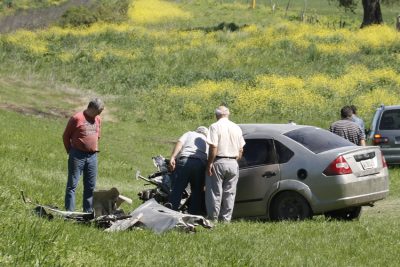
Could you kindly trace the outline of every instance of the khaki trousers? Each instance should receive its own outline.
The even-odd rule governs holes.
[[[213,165],[213,176],[206,176],[206,191],[205,196],[207,213],[208,219],[213,220],[227,221],[228,222],[231,220],[234,204],[236,192],[236,188],[239,176],[239,169],[237,161],[234,159],[228,159],[222,158],[216,160]]]

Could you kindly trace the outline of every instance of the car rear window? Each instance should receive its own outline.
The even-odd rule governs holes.
[[[330,150],[341,147],[350,146],[356,146],[356,145],[345,139],[341,137],[326,130],[314,127],[305,127],[299,129],[293,130],[284,134],[286,136],[301,144],[316,154]]]
[[[400,128],[400,109],[396,109],[392,110],[387,110],[382,113],[382,116],[380,121],[379,128],[381,130],[399,130]]]

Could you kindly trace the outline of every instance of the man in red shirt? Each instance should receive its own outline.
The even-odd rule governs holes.
[[[65,197],[65,209],[68,211],[75,211],[75,193],[81,173],[83,173],[83,184],[84,188],[83,197],[83,212],[92,212],[93,193],[96,184],[97,170],[97,164],[98,140],[100,136],[101,119],[99,115],[104,110],[104,104],[98,97],[89,102],[88,106],[83,112],[79,112],[71,117],[64,131],[63,137],[64,147],[69,155],[68,164],[68,178]]]

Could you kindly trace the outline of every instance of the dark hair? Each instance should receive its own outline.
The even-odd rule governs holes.
[[[353,114],[357,114],[357,107],[355,105],[351,105],[350,107],[352,110]]]
[[[341,117],[342,119],[351,117],[353,113],[353,111],[351,107],[349,106],[344,106],[341,110]]]

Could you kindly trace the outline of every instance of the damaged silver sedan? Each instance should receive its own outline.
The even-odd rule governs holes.
[[[238,183],[233,216],[237,218],[246,217],[268,218],[275,220],[299,220],[311,218],[315,215],[323,214],[329,218],[344,220],[352,220],[360,217],[362,206],[370,206],[387,196],[389,192],[389,174],[385,160],[378,146],[357,146],[347,140],[318,127],[287,124],[241,124],[246,143],[243,156],[239,163],[240,169],[240,177]]]

